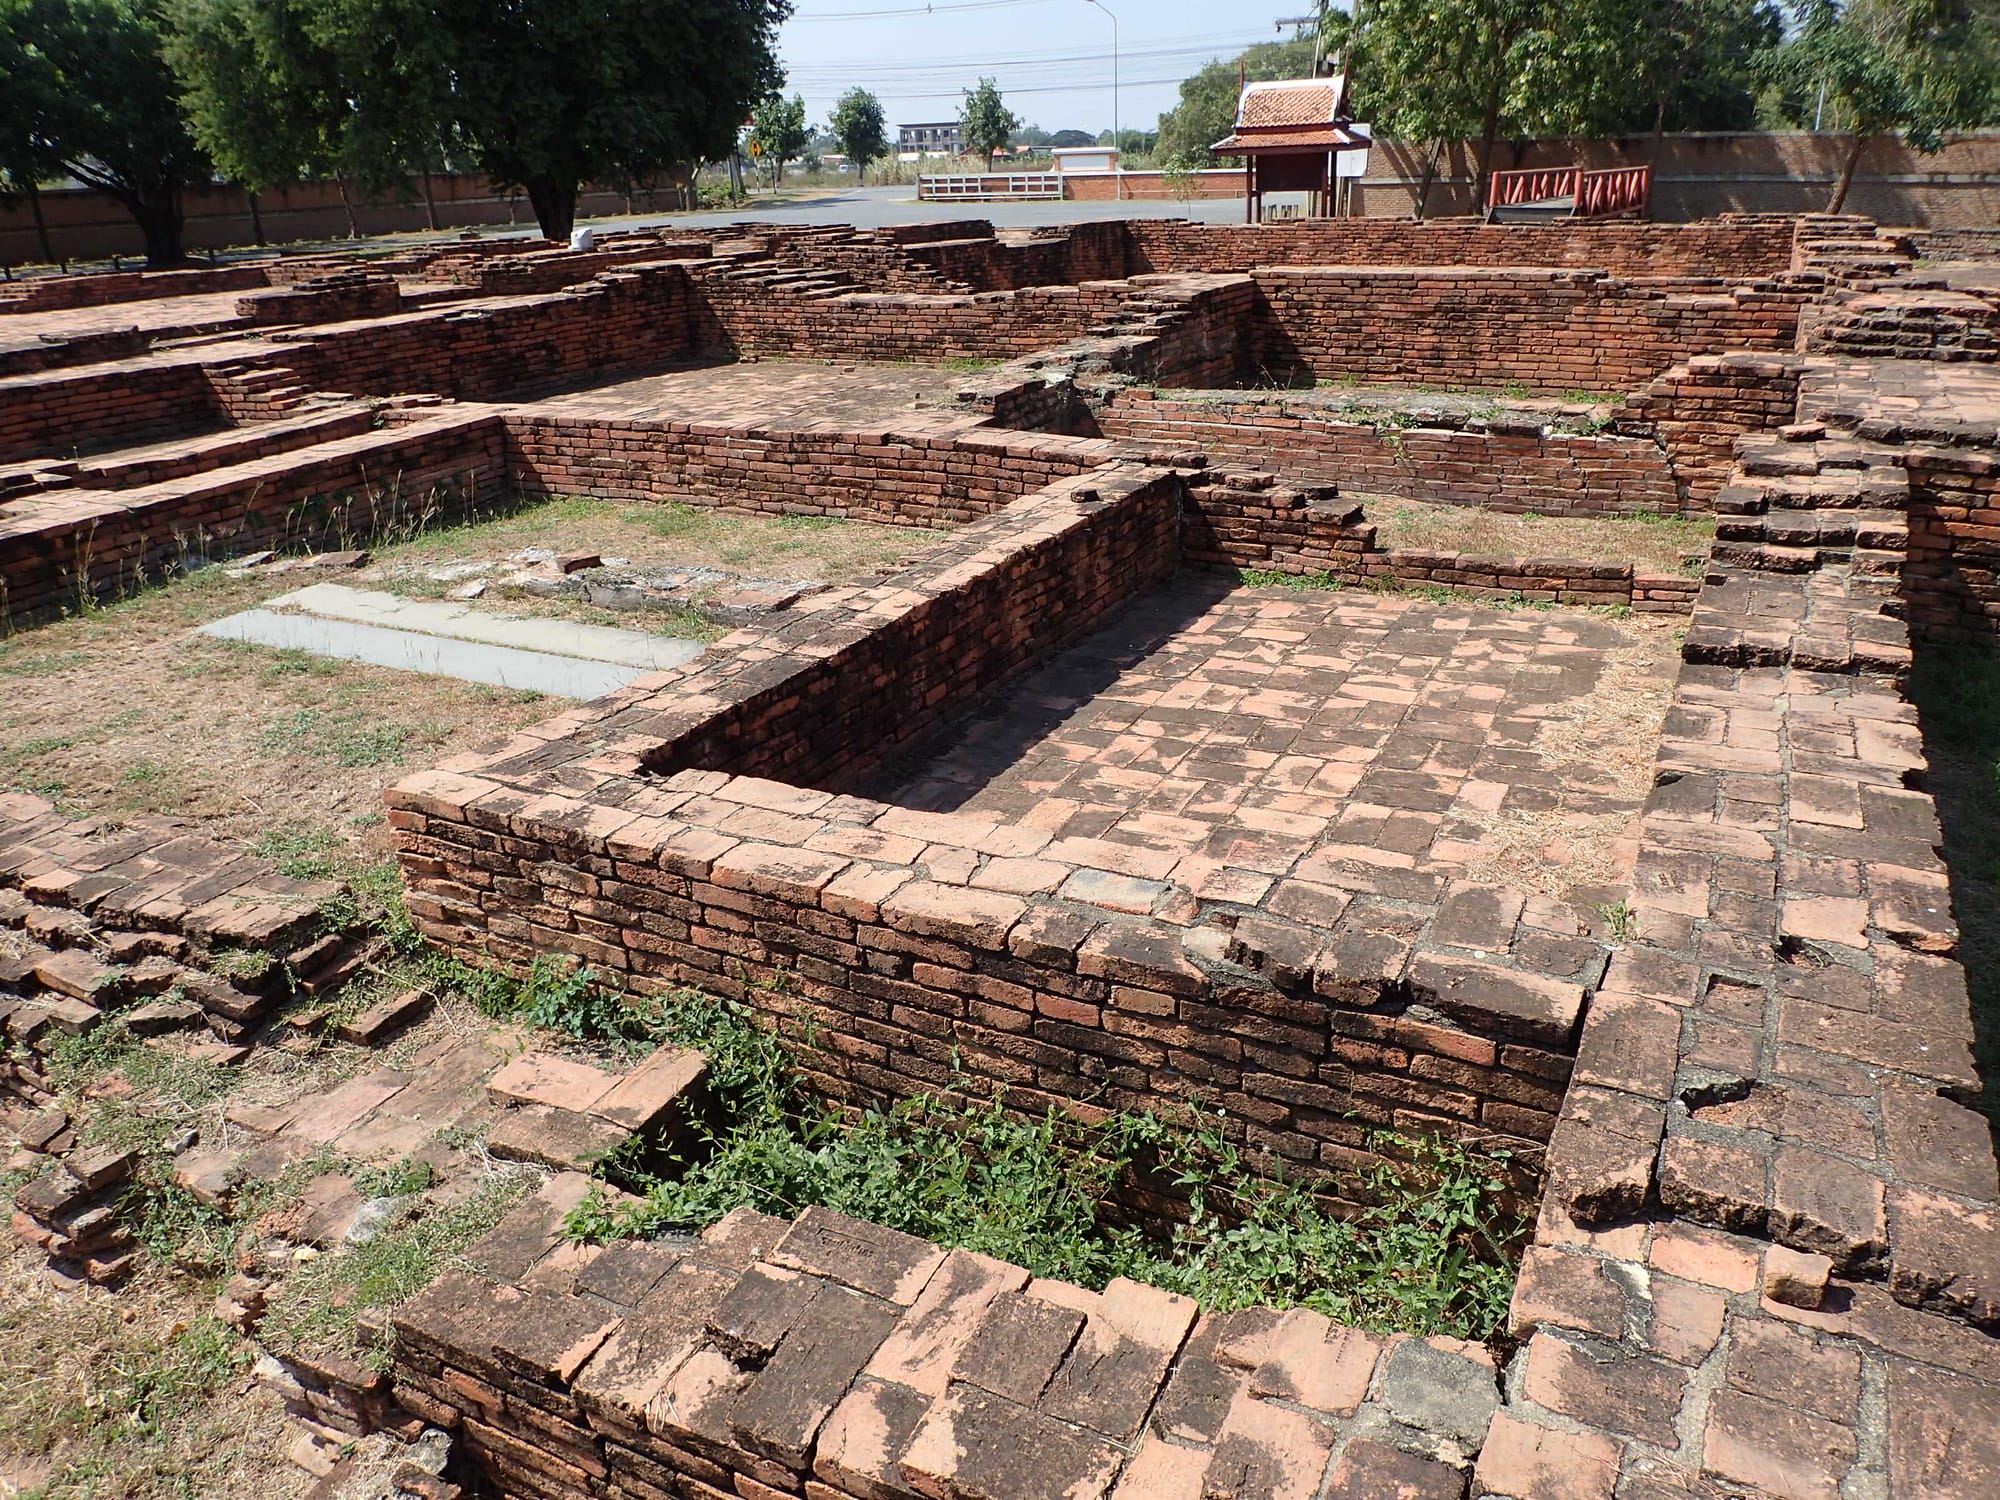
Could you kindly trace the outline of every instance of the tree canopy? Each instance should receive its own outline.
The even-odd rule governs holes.
[[[888,154],[889,146],[885,115],[879,99],[870,91],[857,87],[850,89],[837,100],[828,122],[830,132],[838,142],[841,150],[854,162],[859,177],[865,179],[866,166]]]
[[[0,125],[8,134],[0,143],[0,162],[10,177],[61,170],[113,197],[131,214],[144,236],[148,265],[168,266],[182,260],[183,188],[209,179],[210,165],[187,128],[178,105],[178,85],[164,55],[162,18],[154,0],[0,0]]]
[[[1254,45],[1234,60],[1212,62],[1181,83],[1177,105],[1160,116],[1154,150],[1162,157],[1201,167],[1217,165],[1209,146],[1231,133],[1239,96],[1239,70],[1251,81],[1309,76],[1313,69],[1317,45],[1309,39]],[[1345,25],[1345,14],[1329,16],[1329,25]]]
[[[995,152],[1009,144],[1022,121],[1006,108],[996,81],[989,77],[981,77],[977,88],[965,91],[960,118],[962,140],[966,148],[984,153],[987,169],[991,170]]]
[[[757,103],[748,136],[753,156],[760,162],[770,164],[774,188],[780,180],[786,163],[800,156],[810,144],[812,132],[807,123],[804,100],[796,94],[788,100],[774,90]]]

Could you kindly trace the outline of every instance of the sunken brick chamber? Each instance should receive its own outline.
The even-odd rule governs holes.
[[[1990,296],[1912,277],[1910,243],[1855,218],[1745,216],[1691,225],[1098,224],[1006,234],[977,223],[874,231],[737,226],[709,238],[610,235],[595,252],[416,249],[357,279],[325,260],[125,290],[143,325],[0,341],[0,581],[12,621],[55,613],[204,553],[299,543],[551,493],[949,528],[947,540],[889,576],[811,596],[671,671],[407,778],[388,797],[414,919],[434,943],[480,963],[566,953],[640,992],[693,985],[740,998],[797,1040],[826,1093],[859,1102],[945,1089],[1044,1107],[1214,1107],[1254,1161],[1345,1191],[1381,1126],[1507,1149],[1543,1186],[1504,1348],[1366,1335],[1300,1311],[1216,1313],[1126,1282],[1091,1293],[814,1210],[789,1223],[737,1214],[699,1238],[579,1251],[560,1232],[585,1183],[563,1176],[398,1315],[393,1363],[368,1398],[454,1429],[468,1476],[498,1495],[909,1497],[1417,1495],[1620,1500],[1663,1494],[1986,1496],[2000,1490],[1996,1185],[1936,809],[1905,677],[1917,649],[1993,637],[1996,442]],[[1629,799],[1584,777],[1534,781],[1536,735],[1602,681],[1611,624],[1576,609],[1477,611],[1461,595],[1687,617],[1649,786]],[[1365,513],[1375,495],[1570,517],[1713,513],[1718,540],[1699,578],[1598,563],[1384,549]],[[953,362],[957,399],[874,413],[675,410],[648,378],[762,360]],[[1478,866],[1465,827],[1516,790],[1627,827],[1616,929]],[[1357,586],[1307,597],[1235,586],[1238,568]],[[96,293],[52,286],[7,318],[64,318]],[[1401,389],[1382,417],[1339,398],[1344,381]],[[1479,387],[1480,402],[1423,406],[1430,385]]]

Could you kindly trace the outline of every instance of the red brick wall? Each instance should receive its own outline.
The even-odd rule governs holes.
[[[1795,343],[1801,294],[1664,287],[1614,280],[1591,272],[1523,269],[1395,270],[1326,267],[1261,269],[1254,276],[1263,299],[1254,355],[1268,377],[1286,379],[1302,374],[1396,384],[1437,383],[1494,387],[1518,383],[1538,392],[1621,391],[1640,385],[1689,355],[1730,350],[1789,350]]]
[[[257,325],[330,323],[392,316],[401,310],[402,297],[398,282],[391,276],[353,269],[254,292],[236,301],[237,316]]]
[[[0,600],[12,622],[21,623],[77,607],[82,599],[123,590],[152,578],[187,554],[367,538],[389,524],[410,522],[427,513],[450,519],[469,507],[499,499],[506,485],[502,429],[497,417],[478,415],[350,436],[300,454],[292,465],[275,475],[239,469],[192,474],[118,492],[115,498],[93,496],[53,518],[0,517]]]
[[[1338,265],[1463,267],[1592,268],[1618,276],[1688,276],[1754,279],[1791,268],[1793,227],[1791,220],[1713,220],[1687,224],[1630,223],[1490,226],[1463,221],[1418,223],[1406,220],[1307,220],[1259,225],[1195,225],[1172,220],[1142,219],[1109,226],[1076,226],[1070,231],[1075,242],[1115,234],[1124,240],[1129,275],[1149,271],[1247,271],[1266,266]]]
[[[1083,472],[1113,456],[1113,446],[1098,440],[982,435],[965,418],[912,418],[894,430],[865,433],[779,432],[747,433],[666,421],[616,420],[591,421],[522,412],[506,417],[514,483],[528,494],[574,494],[614,500],[676,500],[754,514],[838,515],[889,524],[936,526],[969,522],[1057,479]]]
[[[1017,509],[965,527],[925,557],[926,567],[963,581],[908,610],[880,606],[865,593],[815,609],[845,608],[853,612],[854,637],[830,654],[801,655],[775,670],[740,675],[728,661],[682,684],[712,708],[679,735],[666,735],[645,761],[654,772],[718,769],[813,787],[852,790],[975,697],[1092,627],[1169,572],[1177,561],[1182,485],[1170,474],[1134,467],[1064,480],[1038,493],[1026,514]],[[881,712],[885,698],[901,706],[892,716]]]
[[[50,376],[29,374],[0,378],[0,464],[126,445],[221,425],[221,412],[201,365],[190,362],[134,362]]]
[[[234,266],[197,270],[109,273],[51,277],[0,284],[0,319],[6,314],[49,311],[256,288],[270,284],[266,271],[261,266]]]
[[[1653,433],[1669,455],[1673,472],[1691,509],[1707,509],[1734,469],[1736,439],[1746,433],[1772,430],[1797,419],[1802,361],[1773,355],[1732,354],[1697,357],[1666,371],[1626,399],[1619,418],[1618,429]]]
[[[1536,413],[1501,413],[1471,430],[1440,425],[1384,427],[1364,414],[1262,393],[1237,399],[1176,397],[1171,391],[1125,390],[1095,412],[1096,428],[1108,437],[1204,451],[1217,460],[1269,470],[1288,480],[1337,483],[1348,490],[1505,511],[1565,515],[1679,511],[1682,504],[1666,452],[1653,438],[1563,433],[1545,428]]]
[[[1905,461],[1910,484],[1908,552],[1899,591],[1908,602],[1908,618],[1913,634],[1934,641],[1978,641],[2000,636],[2000,461],[1992,451],[1912,447]]]

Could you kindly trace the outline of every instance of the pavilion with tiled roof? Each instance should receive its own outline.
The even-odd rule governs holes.
[[[1247,82],[1242,91],[1233,132],[1210,148],[1218,155],[1245,158],[1246,222],[1261,221],[1265,192],[1305,191],[1315,195],[1314,213],[1328,213],[1334,197],[1336,156],[1343,151],[1366,151],[1371,139],[1347,117],[1345,76],[1300,79]]]

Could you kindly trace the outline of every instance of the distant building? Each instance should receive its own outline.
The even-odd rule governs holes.
[[[954,121],[899,125],[898,151],[905,157],[928,155],[960,155],[963,148],[960,122]]]

